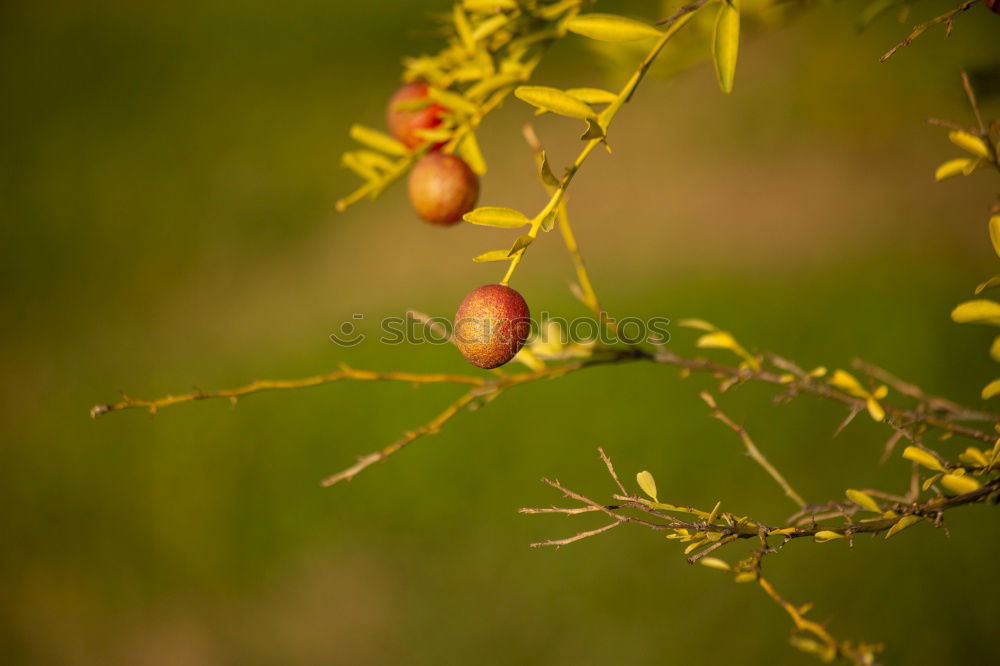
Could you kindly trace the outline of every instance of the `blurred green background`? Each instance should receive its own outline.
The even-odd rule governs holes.
[[[779,522],[794,508],[721,425],[709,419],[696,392],[713,384],[658,366],[607,367],[515,390],[341,487],[320,490],[317,480],[436,414],[459,391],[453,387],[342,383],[303,391],[173,407],[154,418],[136,410],[90,421],[87,410],[125,390],[137,398],[329,371],[342,361],[363,368],[471,371],[451,348],[368,344],[342,350],[326,337],[355,312],[373,333],[380,318],[413,308],[448,316],[468,289],[499,278],[498,266],[473,264],[468,258],[511,241],[511,233],[464,226],[445,231],[418,222],[400,188],[338,216],[332,204],[356,183],[338,164],[352,121],[378,126],[405,54],[434,50],[426,15],[448,3],[221,0],[164,4],[92,2],[5,3],[1,10],[0,237],[4,365],[0,416],[0,661],[9,664],[491,664],[814,663],[788,646],[789,619],[757,589],[684,562],[678,545],[646,531],[624,529],[556,551],[528,549],[527,543],[599,525],[596,517],[520,517],[516,508],[559,501],[543,474],[600,498],[612,491],[595,451],[603,445],[626,477],[649,468],[669,501],[724,508]],[[862,4],[812,7],[791,24],[759,32],[743,43],[735,93],[719,95],[709,64],[667,80],[651,78],[612,128],[613,155],[595,154],[574,184],[570,210],[599,292],[613,314],[705,318],[734,331],[745,344],[781,352],[807,366],[846,367],[853,355],[873,360],[930,390],[979,407],[978,389],[996,373],[986,355],[990,331],[951,323],[947,312],[996,268],[986,233],[986,211],[996,189],[988,173],[934,185],[933,167],[958,153],[927,115],[969,122],[957,70],[996,65],[1000,19],[978,6],[959,19],[949,41],[936,29],[883,65],[876,60],[915,20],[933,17],[951,3],[920,2],[906,25],[887,17],[862,35],[853,26]],[[995,509],[976,505],[950,517],[950,536],[923,526],[890,540],[792,544],[766,566],[776,585],[795,603],[811,601],[836,636],[885,642],[887,663],[996,662],[996,559],[1000,542]],[[886,430],[862,417],[832,440],[843,411],[806,399],[775,407],[770,389],[748,386],[720,400],[808,500],[838,498],[847,486],[904,490],[908,468],[898,457],[878,467]],[[543,200],[518,129],[531,111],[513,99],[485,123],[479,136],[490,167],[480,203],[536,209]],[[573,273],[556,235],[534,246],[514,281],[534,309],[569,316],[584,314],[566,287]],[[618,85],[621,79],[576,37],[556,46],[535,77],[542,85]],[[536,124],[557,166],[577,151],[577,125],[547,116]],[[674,347],[691,354],[693,333],[674,328]],[[660,9],[636,2],[628,8],[652,18]]]

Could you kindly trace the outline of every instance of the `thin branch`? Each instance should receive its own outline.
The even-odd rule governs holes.
[[[601,527],[583,532],[577,534],[573,536],[561,539],[548,540],[540,542],[531,543],[530,547],[534,548],[543,547],[560,547],[583,539],[603,533],[621,525],[622,521],[615,521]]]
[[[342,471],[327,478],[321,482],[321,486],[328,487],[342,481],[348,481],[371,465],[384,460],[414,441],[427,435],[436,434],[444,424],[452,418],[464,407],[470,403],[482,393],[477,390],[473,390],[468,392],[461,397],[428,423],[404,434],[402,438],[379,450],[359,458],[355,464]]]
[[[931,27],[938,24],[943,23],[947,24],[948,33],[950,33],[951,24],[955,17],[959,14],[966,11],[976,4],[981,0],[965,0],[962,4],[924,23],[915,26],[907,37],[893,47],[880,58],[880,62],[885,62],[898,50],[908,45]]]
[[[341,369],[329,373],[295,380],[256,380],[248,384],[237,388],[212,391],[196,390],[192,392],[178,395],[170,395],[155,399],[136,399],[123,394],[123,399],[116,403],[96,405],[90,411],[91,418],[96,418],[113,411],[119,411],[132,408],[145,408],[153,415],[161,408],[181,403],[212,399],[228,399],[234,404],[240,397],[259,392],[277,390],[286,390],[312,387],[347,379],[361,381],[397,381],[415,384],[434,383],[450,383],[480,386],[486,383],[486,379],[469,375],[447,374],[429,374],[398,372],[378,372],[355,369],[342,364]]]
[[[806,506],[806,502],[790,485],[778,471],[758,449],[745,429],[733,421],[723,412],[719,409],[713,396],[706,391],[701,391],[700,396],[712,410],[712,416],[734,431],[740,438],[747,450],[749,456],[763,468],[781,487],[786,495],[800,507]]]
[[[655,22],[655,25],[659,26],[664,25],[669,25],[673,23],[683,16],[695,12],[711,0],[697,0],[696,2],[680,7],[675,13],[668,17]]]
[[[610,475],[619,489],[623,496],[629,494],[619,479],[610,458],[606,454],[602,447],[597,447],[602,460],[605,464]]]

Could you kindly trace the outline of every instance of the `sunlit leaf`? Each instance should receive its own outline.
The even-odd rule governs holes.
[[[951,312],[951,318],[958,323],[964,323],[987,324],[996,326],[1000,326],[1000,304],[994,301],[983,299],[977,299],[960,304]]]
[[[942,472],[946,471],[936,457],[925,451],[914,446],[907,446],[902,453],[902,457],[911,460],[931,470]]]
[[[467,222],[478,225],[509,229],[518,228],[530,223],[530,220],[522,213],[513,209],[498,207],[480,207],[464,215],[463,219]]]
[[[989,231],[993,247],[997,255],[1000,256],[1000,215],[994,215],[990,217],[989,226]]]
[[[854,489],[847,489],[845,492],[846,496],[853,502],[866,510],[874,512],[880,512],[880,509],[876,501],[868,494],[862,491]]]
[[[471,27],[467,17],[460,4],[453,5],[453,23],[457,33],[465,49],[470,52],[474,50],[474,41],[472,37]]]
[[[989,158],[989,151],[985,143],[982,139],[967,132],[959,130],[949,131],[948,139],[957,146],[982,158]]]
[[[725,93],[731,93],[733,86],[738,53],[740,26],[739,0],[729,0],[721,3],[715,26],[712,50],[717,79],[721,90]]]
[[[478,107],[463,96],[437,87],[430,87],[428,90],[428,96],[435,101],[446,107],[449,111],[456,112],[460,112],[466,115],[473,115],[479,112]]]
[[[1000,394],[1000,379],[995,379],[984,387],[981,392],[981,397],[984,399],[989,399],[999,394]]]
[[[986,467],[990,463],[983,451],[977,448],[969,446],[963,453],[959,455],[959,459],[968,464]]]
[[[844,538],[844,535],[833,531],[827,530],[821,530],[816,533],[814,537],[816,542],[821,543],[837,539],[841,539]]]
[[[938,167],[935,172],[935,180],[939,182],[955,176],[965,174],[966,170],[976,161],[969,158],[956,158],[945,162]]]
[[[471,37],[474,42],[478,42],[491,35],[510,21],[510,17],[502,14],[498,14],[484,20],[473,28]]]
[[[655,501],[658,501],[657,496],[657,489],[655,481],[652,475],[649,471],[641,471],[636,476],[636,480],[642,491]]]
[[[575,97],[555,88],[540,86],[520,86],[513,91],[516,97],[538,108],[565,116],[583,119],[595,117],[595,113],[586,103]]]
[[[505,249],[501,250],[493,250],[479,255],[472,260],[475,262],[485,262],[508,261],[512,258],[509,255],[509,250]]]
[[[990,289],[1000,285],[1000,275],[997,275],[990,278],[977,286],[974,293],[978,295],[979,294],[988,289]]]
[[[632,19],[616,15],[597,13],[590,13],[574,17],[565,24],[566,29],[574,33],[600,41],[617,42],[632,41],[640,39],[661,36],[661,32],[651,25]]]
[[[567,93],[589,104],[607,104],[615,101],[617,97],[616,93],[602,89],[592,88],[574,88],[564,91]]]
[[[712,557],[704,557],[699,560],[699,563],[704,566],[715,569],[726,571],[730,571],[731,569],[730,565],[721,559]]]
[[[551,187],[557,187],[560,183],[560,182],[553,173],[548,161],[545,151],[542,150],[540,164],[540,177],[543,183]]]
[[[839,388],[856,397],[868,398],[869,393],[852,374],[838,368],[828,380],[828,383]]]
[[[528,246],[534,241],[534,237],[526,234],[518,237],[508,252],[508,256],[511,257]]]
[[[697,329],[710,332],[717,330],[717,327],[707,321],[700,319],[683,319],[678,321],[678,325],[684,327]]]
[[[980,489],[980,484],[974,479],[965,475],[957,475],[958,474],[945,474],[941,476],[940,483],[946,488],[957,494],[964,494]]]
[[[887,531],[886,536],[887,539],[893,536],[899,532],[921,521],[923,517],[912,515],[908,515],[901,518]]]
[[[465,161],[473,171],[479,175],[484,175],[487,170],[486,164],[479,147],[479,145],[474,133],[470,129],[463,137],[457,148],[457,152]]]
[[[872,419],[878,422],[882,422],[885,417],[885,411],[879,402],[873,397],[868,397],[866,400],[866,408]]]
[[[404,155],[409,152],[406,146],[390,136],[376,130],[355,123],[350,129],[349,133],[352,138],[360,143],[389,154]]]

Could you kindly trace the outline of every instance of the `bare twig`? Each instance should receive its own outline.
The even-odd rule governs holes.
[[[976,4],[981,0],[965,0],[962,4],[924,23],[916,25],[912,30],[907,37],[893,47],[880,58],[880,62],[885,62],[898,50],[908,45],[931,27],[941,23],[945,23],[950,34],[951,23],[958,14],[966,11]]]
[[[740,438],[747,450],[749,456],[763,468],[781,487],[786,495],[800,507],[805,506],[806,502],[790,485],[778,471],[758,449],[743,426],[737,424],[719,409],[713,396],[706,391],[702,391],[700,396],[712,410],[712,416],[734,431]]]

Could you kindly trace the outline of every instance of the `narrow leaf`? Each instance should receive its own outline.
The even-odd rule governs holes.
[[[509,251],[505,249],[501,250],[495,250],[484,253],[472,259],[475,262],[487,262],[506,261],[510,260]]]
[[[457,151],[475,173],[479,175],[484,175],[487,170],[485,159],[484,159],[474,132],[468,130],[458,146]]]
[[[722,3],[716,21],[713,42],[713,60],[719,86],[724,93],[731,93],[733,89],[739,42],[740,22],[739,0],[731,0]]]
[[[712,557],[704,557],[698,561],[702,565],[711,568],[726,571],[730,571],[731,569],[730,565],[721,559]]]
[[[995,379],[984,387],[981,392],[981,396],[984,400],[989,399],[999,394],[1000,394],[1000,379]]]
[[[951,312],[951,318],[958,323],[966,323],[987,324],[996,326],[1000,326],[1000,304],[994,301],[983,299],[977,299],[960,304]]]
[[[408,153],[406,146],[388,135],[373,129],[355,123],[350,129],[349,133],[352,138],[360,143],[389,154],[404,155]]]
[[[541,156],[540,173],[540,177],[543,183],[551,187],[559,187],[560,181],[555,176],[549,164],[545,151],[542,151]]]
[[[941,484],[946,488],[957,494],[965,494],[979,489],[980,485],[976,480],[968,476],[955,474],[944,474],[940,480]]]
[[[866,510],[878,513],[881,510],[875,500],[869,495],[862,491],[854,489],[847,489],[845,492],[846,496],[853,502]]]
[[[531,221],[522,213],[513,209],[498,207],[480,207],[464,215],[463,219],[467,222],[478,225],[512,229],[522,227]]]
[[[575,88],[566,90],[565,92],[589,104],[605,104],[613,102],[617,99],[617,95],[610,91],[594,88]]]
[[[508,252],[508,257],[513,257],[514,255],[528,246],[534,241],[534,237],[526,234],[518,237],[511,248]]]
[[[984,141],[980,138],[967,132],[959,130],[949,132],[948,139],[957,146],[982,158],[989,158],[989,151]]]
[[[994,215],[990,217],[989,226],[989,232],[994,249],[997,255],[1000,256],[1000,215]]]
[[[645,493],[655,501],[657,501],[657,489],[655,481],[652,475],[649,471],[641,471],[635,476],[638,484],[644,493]]]
[[[939,461],[934,456],[927,452],[914,446],[907,446],[902,453],[902,456],[934,471],[942,472],[946,471]]]
[[[661,36],[661,32],[651,25],[632,19],[616,15],[597,13],[590,13],[577,16],[569,20],[565,25],[566,29],[574,33],[600,41],[617,42],[632,41],[647,38]]]
[[[922,520],[921,516],[908,515],[903,517],[890,528],[886,534],[886,539],[911,526]]]
[[[594,111],[584,102],[573,96],[555,88],[540,86],[520,86],[513,91],[516,97],[538,108],[565,116],[583,119],[595,117]]]
[[[975,161],[969,158],[956,158],[945,162],[938,167],[935,172],[935,180],[939,182],[958,175],[964,174],[967,168],[969,168]]]

